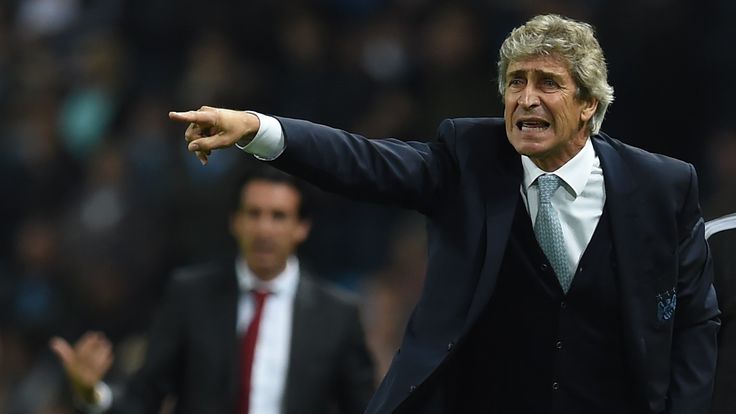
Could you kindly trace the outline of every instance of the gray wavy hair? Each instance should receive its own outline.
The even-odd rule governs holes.
[[[591,134],[598,134],[607,109],[614,99],[613,87],[608,84],[606,62],[592,25],[556,15],[540,15],[533,18],[523,25],[514,29],[505,40],[500,49],[498,65],[498,77],[499,91],[503,97],[506,89],[506,72],[510,62],[534,56],[558,56],[566,62],[569,70],[577,85],[576,98],[584,100],[594,98],[598,100],[598,107],[589,124]]]

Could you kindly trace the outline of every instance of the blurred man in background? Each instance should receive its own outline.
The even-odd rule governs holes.
[[[230,230],[237,242],[240,254],[235,260],[185,269],[174,276],[169,285],[163,305],[150,330],[147,353],[143,367],[117,396],[101,381],[113,362],[112,346],[102,333],[88,332],[72,346],[63,339],[55,337],[50,345],[62,362],[80,405],[89,412],[158,413],[166,396],[176,397],[176,413],[292,414],[361,413],[365,407],[374,387],[373,368],[366,346],[356,304],[344,295],[321,284],[303,272],[295,255],[296,248],[306,239],[310,229],[303,193],[297,181],[280,171],[263,169],[250,174],[239,187],[230,220]]]

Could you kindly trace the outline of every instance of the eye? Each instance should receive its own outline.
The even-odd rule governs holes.
[[[544,78],[541,83],[543,88],[548,89],[556,89],[560,86],[559,85],[556,81],[550,78]]]
[[[513,78],[509,80],[508,85],[510,87],[518,87],[523,86],[524,82],[523,79],[519,78]]]

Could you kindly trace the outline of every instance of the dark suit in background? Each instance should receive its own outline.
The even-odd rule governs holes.
[[[157,414],[167,396],[176,398],[176,413],[259,414],[263,412],[289,414],[362,413],[374,388],[373,364],[367,350],[356,302],[304,275],[294,257],[296,249],[308,236],[311,225],[309,207],[302,186],[295,178],[273,169],[261,168],[250,171],[233,190],[230,231],[238,245],[238,257],[224,263],[190,268],[175,274],[168,287],[163,305],[151,327],[147,352],[142,369],[122,392],[111,395],[103,380],[113,360],[112,345],[101,332],[87,332],[72,345],[62,338],[53,338],[50,345],[61,361],[81,408],[94,412],[110,408],[121,414]],[[269,292],[274,295],[267,306]]]
[[[712,252],[714,264],[714,283],[718,297],[718,301],[722,312],[721,318],[722,322],[718,339],[718,358],[712,414],[731,414],[736,412],[736,229],[732,228],[712,235],[708,240]]]
[[[522,170],[519,156],[506,138],[503,119],[473,118],[443,121],[435,143],[372,140],[305,121],[280,118],[287,148],[272,164],[323,188],[355,198],[397,205],[422,212],[428,217],[429,245],[428,271],[423,293],[408,325],[403,342],[367,412],[447,413],[461,406],[469,413],[487,409],[483,396],[492,384],[505,382],[492,371],[471,391],[457,387],[465,372],[457,367],[487,364],[488,349],[477,344],[507,340],[508,332],[477,330],[489,314],[512,322],[521,318],[505,309],[490,309],[500,301],[493,296],[500,282],[514,277],[501,271],[506,263],[520,263],[510,271],[523,271],[534,277],[534,271],[523,270],[535,256],[518,259],[508,255],[540,249],[533,241],[526,249],[510,249],[511,228],[519,211]],[[619,342],[622,369],[613,373],[634,413],[707,413],[712,393],[716,357],[717,305],[712,285],[712,270],[698,202],[697,178],[692,165],[637,149],[601,134],[591,138],[604,173],[606,197],[604,213],[610,223],[600,249],[611,251],[611,265],[605,268],[617,296],[588,299],[611,301],[622,329],[610,327]],[[574,384],[589,395],[595,395],[598,384],[590,381]],[[559,409],[557,393],[545,402],[551,414]],[[534,344],[541,353],[555,343],[551,336],[548,343]],[[577,314],[583,316],[588,311],[583,300]],[[591,407],[601,406],[607,401],[592,401]],[[507,387],[525,387],[525,383],[511,383]],[[531,356],[516,352],[515,359]],[[462,397],[476,398],[470,405]],[[577,366],[573,355],[570,367]],[[555,378],[547,378],[550,388]]]
[[[240,294],[233,261],[186,269],[177,273],[170,282],[163,305],[151,327],[145,363],[121,396],[114,397],[112,412],[122,414],[143,413],[157,413],[165,396],[170,393],[177,397],[176,412],[196,414],[215,413],[235,413],[239,380],[239,341],[236,331],[237,309]],[[373,391],[373,368],[365,345],[356,305],[346,296],[323,285],[301,272],[293,309],[293,324],[288,369],[282,412],[288,414],[361,413]]]

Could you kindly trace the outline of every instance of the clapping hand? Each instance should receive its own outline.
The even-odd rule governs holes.
[[[95,387],[103,378],[113,363],[114,357],[111,344],[104,334],[97,332],[87,332],[72,346],[65,340],[59,337],[51,338],[50,347],[60,360],[76,394],[83,401],[90,403],[96,402]]]

